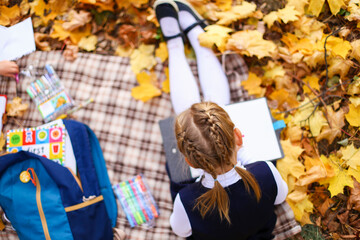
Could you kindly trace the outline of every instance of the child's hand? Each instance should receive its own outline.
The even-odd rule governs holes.
[[[16,74],[20,73],[19,72],[19,68],[18,65],[14,62],[4,60],[6,61],[0,61],[0,75],[6,76],[7,77],[11,77],[15,78]]]

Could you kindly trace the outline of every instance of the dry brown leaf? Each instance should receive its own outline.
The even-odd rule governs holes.
[[[91,13],[83,10],[81,10],[78,12],[74,11],[76,10],[71,10],[69,13],[69,22],[64,22],[62,25],[64,29],[68,31],[72,31],[78,28],[83,26],[91,21],[92,19]]]
[[[336,137],[340,137],[342,133],[341,129],[345,126],[345,120],[344,122],[345,117],[345,113],[343,109],[341,109],[335,112],[332,108],[333,107],[327,107],[327,111],[328,119],[330,123],[330,126],[326,126],[321,130],[320,134],[316,137],[316,141],[320,141],[322,139],[327,139],[330,145],[333,142]]]
[[[36,47],[43,51],[50,51],[51,49],[49,42],[47,41],[48,37],[48,34],[46,34],[35,32],[34,34],[35,44],[36,42]]]
[[[29,107],[27,103],[21,103],[22,101],[22,99],[18,97],[15,97],[13,100],[8,103],[7,102],[6,111],[7,116],[14,117],[19,117],[23,116],[23,114],[27,111],[28,107]]]

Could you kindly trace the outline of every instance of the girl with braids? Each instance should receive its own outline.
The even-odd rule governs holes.
[[[198,36],[206,25],[199,14],[184,0],[156,0],[154,7],[164,38],[167,42],[169,57],[169,73],[172,104],[177,115],[175,126],[175,134],[179,150],[184,156],[187,163],[194,168],[202,169],[203,173],[200,177],[181,183],[176,183],[172,181],[170,186],[174,203],[173,212],[170,218],[170,223],[173,230],[177,235],[191,239],[272,239],[272,234],[276,221],[276,216],[274,212],[274,205],[282,203],[286,197],[288,189],[274,165],[270,162],[252,162],[242,147],[242,135],[239,129],[235,127],[228,114],[218,105],[225,105],[230,103],[230,97],[229,84],[218,60],[211,50],[200,46]],[[196,55],[200,82],[205,102],[200,102],[200,94],[194,77],[186,60],[184,52],[183,33],[185,33],[194,50]]]

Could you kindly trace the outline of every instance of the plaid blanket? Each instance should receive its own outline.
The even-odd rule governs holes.
[[[137,85],[135,76],[131,70],[128,58],[80,53],[74,62],[65,61],[60,52],[36,52],[17,61],[21,69],[31,64],[38,70],[42,70],[46,63],[52,64],[70,95],[77,103],[81,103],[93,96],[95,102],[75,113],[76,119],[90,126],[97,136],[103,151],[110,179],[113,184],[129,179],[136,174],[143,173],[147,180],[156,201],[160,209],[160,217],[156,219],[155,227],[149,228],[141,226],[131,229],[119,204],[117,227],[125,231],[128,239],[159,239],[181,239],[172,233],[169,223],[169,218],[172,211],[172,203],[169,190],[169,180],[165,170],[165,158],[158,121],[173,114],[169,95],[164,93],[160,96],[145,103],[136,100],[131,97],[131,89]],[[15,119],[9,118],[4,130],[22,127],[31,127],[43,124],[40,114],[26,92],[27,83],[23,82],[16,88],[15,80],[0,77],[0,93],[7,95],[9,100],[13,99],[16,95],[22,98],[24,103],[29,103],[29,109],[23,117]],[[250,98],[240,86],[240,81],[247,79],[247,68],[243,60],[238,55],[226,55],[222,60],[230,82],[232,102],[242,101]],[[278,220],[274,233],[277,239],[285,239],[299,232],[301,227],[295,222],[293,214],[288,205],[284,203],[276,208]],[[159,64],[154,68],[160,82],[166,79],[163,64]],[[16,234],[8,229],[4,232],[0,232],[0,239],[17,239]],[[195,75],[197,74],[196,63],[192,60],[188,60]]]

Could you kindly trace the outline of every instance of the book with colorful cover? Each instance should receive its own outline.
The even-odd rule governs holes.
[[[7,131],[7,152],[14,153],[18,152],[22,150],[31,152],[38,155],[45,157],[54,161],[62,165],[65,165],[65,125],[56,125],[54,126],[29,128],[10,130]]]
[[[112,186],[115,194],[120,202],[122,209],[123,209],[131,227],[134,227],[141,224],[146,223],[150,225],[159,215],[159,210],[157,205],[151,193],[149,188],[143,175],[137,175],[129,180],[121,182]]]

